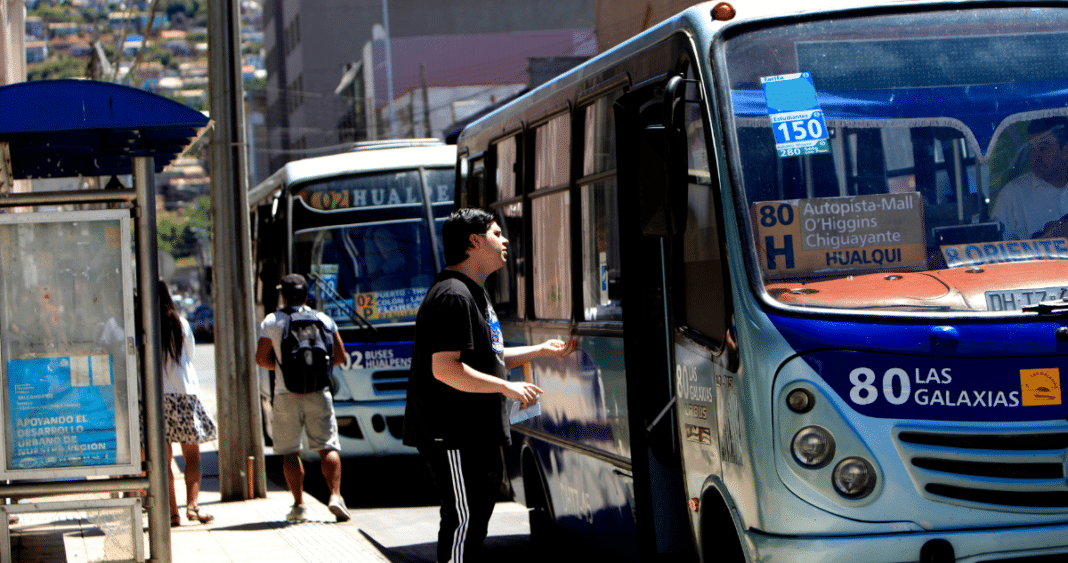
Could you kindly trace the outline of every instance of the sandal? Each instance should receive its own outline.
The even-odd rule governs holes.
[[[209,514],[201,514],[199,507],[187,507],[187,520],[199,522],[201,524],[207,524],[214,521],[214,516]]]
[[[173,527],[178,527],[181,525],[180,516],[177,514],[175,514],[170,516],[170,526]]]

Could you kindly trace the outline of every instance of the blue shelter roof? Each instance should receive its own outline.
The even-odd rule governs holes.
[[[85,176],[130,175],[134,156],[153,156],[155,163],[155,172],[159,172],[183,151],[209,120],[204,114],[170,99],[138,89],[111,83],[67,79],[15,83],[0,88],[0,141],[10,144],[11,172],[14,179]]]

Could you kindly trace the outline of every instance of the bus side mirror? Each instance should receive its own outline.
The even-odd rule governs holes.
[[[639,199],[642,230],[646,236],[673,237],[685,231],[688,191],[688,165],[686,136],[682,128],[685,87],[685,82],[680,75],[668,80],[664,90],[662,124],[647,125],[641,132],[638,163]]]

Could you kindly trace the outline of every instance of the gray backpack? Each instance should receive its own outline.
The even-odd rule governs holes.
[[[305,393],[318,392],[330,385],[333,367],[333,341],[315,311],[302,311],[289,309],[281,312],[288,318],[282,332],[280,367],[286,387],[292,393]]]

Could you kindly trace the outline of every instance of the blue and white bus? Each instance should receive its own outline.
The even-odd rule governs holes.
[[[255,218],[253,236],[257,274],[257,303],[265,314],[281,306],[276,286],[282,276],[293,271],[309,277],[309,305],[329,314],[339,326],[348,356],[342,365],[334,370],[333,398],[344,457],[410,455],[416,452],[400,442],[416,310],[437,273],[444,267],[439,241],[441,225],[451,210],[455,176],[455,147],[433,139],[357,143],[350,152],[289,162],[250,192],[249,199]],[[262,392],[269,398],[269,384],[263,381]]]
[[[1068,371],[1068,239],[1054,236],[1012,240],[996,212],[998,197],[1032,175],[1027,126],[1038,119],[1068,115],[1068,2],[815,1],[711,3],[694,6],[467,126],[458,139],[457,206],[491,208],[511,243],[507,269],[490,282],[508,345],[576,338],[580,351],[567,359],[539,359],[511,372],[544,388],[540,416],[513,426],[513,447],[506,454],[513,496],[530,507],[534,536],[567,530],[594,539],[628,559],[750,562],[1061,561],[1068,555],[1068,404],[1062,396],[1061,377]]]

